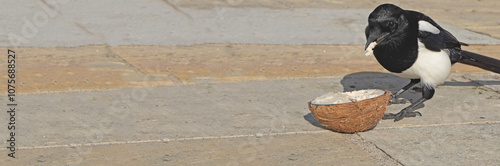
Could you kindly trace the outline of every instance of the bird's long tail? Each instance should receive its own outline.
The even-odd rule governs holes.
[[[457,62],[461,63],[474,66],[490,71],[500,74],[500,60],[499,60],[482,55],[475,53],[463,50],[461,56],[462,54],[462,57],[460,61]]]

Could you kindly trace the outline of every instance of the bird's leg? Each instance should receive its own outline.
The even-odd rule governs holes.
[[[423,115],[419,112],[414,110],[417,108],[417,107],[427,100],[431,99],[433,96],[435,91],[433,87],[432,86],[424,85],[423,88],[422,95],[423,97],[419,99],[415,102],[413,103],[409,106],[405,108],[398,113],[397,114],[389,113],[384,115],[383,118],[384,119],[394,119],[395,122],[400,120],[404,118],[405,117],[415,117],[418,115],[422,116]]]
[[[400,90],[391,96],[391,99],[389,101],[390,104],[404,104],[408,102],[410,101],[408,99],[400,98],[399,97],[402,93],[406,91],[415,85],[420,82],[420,79],[411,79],[410,83],[409,83]]]

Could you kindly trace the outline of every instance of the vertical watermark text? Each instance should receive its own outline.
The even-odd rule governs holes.
[[[15,140],[16,134],[15,130],[16,124],[16,118],[15,120],[16,114],[16,109],[17,105],[16,100],[16,88],[15,84],[16,78],[16,55],[15,51],[8,49],[7,56],[7,68],[8,66],[7,72],[8,76],[7,83],[7,96],[8,100],[7,105],[7,111],[9,119],[7,128],[11,132],[8,134],[9,138],[8,140],[7,138],[7,149],[9,149],[8,156],[14,158],[15,158],[16,146],[16,138]]]

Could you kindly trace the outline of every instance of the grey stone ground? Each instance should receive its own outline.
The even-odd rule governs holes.
[[[83,46],[91,44],[106,44],[111,46],[124,45],[187,45],[208,43],[259,44],[364,44],[365,40],[364,31],[368,15],[374,9],[313,9],[307,8],[285,9],[253,8],[234,8],[222,7],[210,9],[179,8],[178,12],[172,6],[159,0],[137,1],[130,0],[120,1],[68,1],[54,5],[36,0],[21,1],[9,1],[0,7],[0,14],[5,18],[1,20],[0,32],[7,32],[6,36],[0,40],[0,46],[41,46],[45,47],[60,46]],[[471,44],[500,44],[500,40],[452,26],[441,22],[442,26],[451,32],[463,42]]]
[[[180,85],[168,86],[38,94],[24,94],[19,96],[17,155],[16,159],[8,158],[6,148],[0,151],[0,165],[224,165],[498,165],[500,161],[500,87],[500,79],[497,74],[483,73],[455,74],[442,86],[438,88],[435,97],[420,110],[422,117],[408,118],[396,123],[389,120],[381,121],[374,130],[356,134],[341,134],[326,130],[319,125],[307,108],[307,102],[326,92],[373,88],[397,90],[409,81],[386,73],[350,73],[352,74],[323,77],[224,83],[201,82],[193,85]],[[162,1],[70,1],[51,6],[40,1],[8,1],[0,6],[0,31],[8,33],[0,41],[1,46],[10,46],[16,43],[9,40],[9,34],[13,34],[20,38],[19,46],[82,46],[92,44],[125,45],[186,45],[204,43],[297,44],[364,44],[364,21],[371,9],[292,9],[232,8],[196,9],[180,8],[181,13]],[[500,40],[449,25],[443,25],[464,42],[479,44],[499,44]],[[41,12],[47,13],[48,21],[33,22],[31,18]],[[5,127],[0,127],[0,136],[4,141],[2,146],[7,147],[8,132]],[[390,105],[387,112],[397,112],[406,105]],[[32,23],[35,31],[23,33],[22,26]],[[411,90],[404,97],[415,99],[419,94]],[[7,114],[1,113],[1,119],[8,119]],[[0,98],[1,103],[7,103],[6,98]]]
[[[320,127],[307,108],[307,102],[325,92],[370,88],[378,88],[396,90],[408,81],[388,74],[378,73],[359,73],[349,75],[312,79],[278,80],[230,83],[208,83],[186,86],[135,88],[90,92],[25,95],[19,97],[19,136],[19,156],[16,160],[3,158],[3,162],[11,162],[27,164],[33,162],[32,157],[37,157],[39,164],[65,163],[78,159],[83,165],[104,162],[112,162],[114,157],[134,163],[147,159],[157,164],[212,164],[216,165],[229,163],[252,164],[308,164],[319,165],[323,164],[372,165],[376,163],[400,163],[406,165],[488,165],[499,163],[499,138],[500,116],[497,111],[500,110],[500,94],[489,88],[479,87],[477,82],[466,81],[462,74],[456,74],[444,85],[438,88],[436,96],[420,110],[424,117],[408,118],[396,123],[389,120],[381,121],[375,129],[367,132],[343,136]],[[135,149],[129,153],[121,151],[95,158],[97,154],[104,154],[114,148]],[[390,105],[388,112],[398,112],[403,106]],[[354,144],[341,137],[364,140]],[[412,98],[418,96],[416,92],[409,92],[405,97]],[[360,150],[374,145],[376,149],[367,152]],[[130,160],[135,156],[139,161]],[[142,158],[139,154],[149,157]]]

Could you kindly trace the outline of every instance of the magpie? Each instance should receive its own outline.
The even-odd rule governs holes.
[[[368,17],[368,25],[365,30],[366,40],[365,51],[366,55],[374,55],[377,61],[387,70],[401,77],[410,79],[410,83],[405,86],[394,94],[389,102],[392,104],[402,104],[409,101],[398,97],[404,92],[419,83],[422,85],[422,97],[396,114],[389,113],[384,115],[383,119],[394,119],[395,122],[407,117],[411,117],[422,116],[421,112],[414,111],[421,106],[423,102],[432,98],[435,92],[436,86],[445,82],[451,71],[451,65],[458,62],[474,66],[500,74],[500,60],[488,57],[461,49],[461,46],[469,46],[465,43],[459,42],[452,34],[444,29],[426,15],[417,11],[405,10],[393,4],[382,4],[374,9]]]

